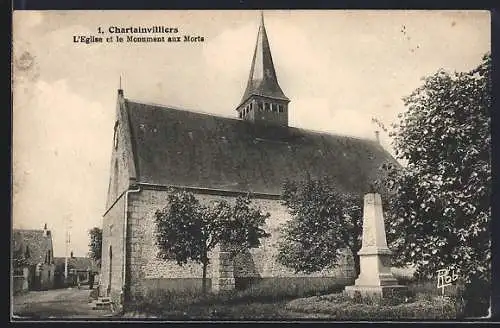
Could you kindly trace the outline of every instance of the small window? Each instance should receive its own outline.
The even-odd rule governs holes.
[[[278,105],[278,112],[282,113],[283,111],[284,113],[284,106],[282,105]]]

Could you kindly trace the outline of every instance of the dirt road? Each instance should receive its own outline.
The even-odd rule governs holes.
[[[111,313],[105,310],[92,310],[92,305],[88,301],[90,291],[85,287],[81,289],[73,288],[49,290],[45,291],[32,291],[23,295],[14,296],[12,300],[12,315],[13,320],[24,320],[53,319],[86,319],[109,317]]]

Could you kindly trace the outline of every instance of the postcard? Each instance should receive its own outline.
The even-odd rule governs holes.
[[[489,225],[491,214],[491,32],[489,11],[471,10],[282,10],[28,11],[13,11],[13,98],[11,278],[12,320],[32,320],[285,321],[423,321],[487,318],[491,315],[491,245]]]

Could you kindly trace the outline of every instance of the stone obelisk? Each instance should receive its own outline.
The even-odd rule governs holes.
[[[353,286],[346,286],[345,290],[351,296],[358,292],[362,295],[368,295],[385,297],[395,292],[400,292],[405,290],[406,286],[398,285],[396,280],[391,273],[391,252],[387,245],[381,197],[376,193],[367,193],[364,198],[364,205],[362,237],[362,246],[358,254],[360,258],[360,273]]]

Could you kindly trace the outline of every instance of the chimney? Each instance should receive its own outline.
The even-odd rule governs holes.
[[[47,225],[45,222],[44,226],[43,231],[44,236],[47,237],[48,235]]]
[[[376,140],[380,145],[380,138],[379,134],[380,136],[380,131],[376,130],[375,132]]]
[[[74,258],[73,250],[72,252],[71,250],[70,257],[73,258]]]

